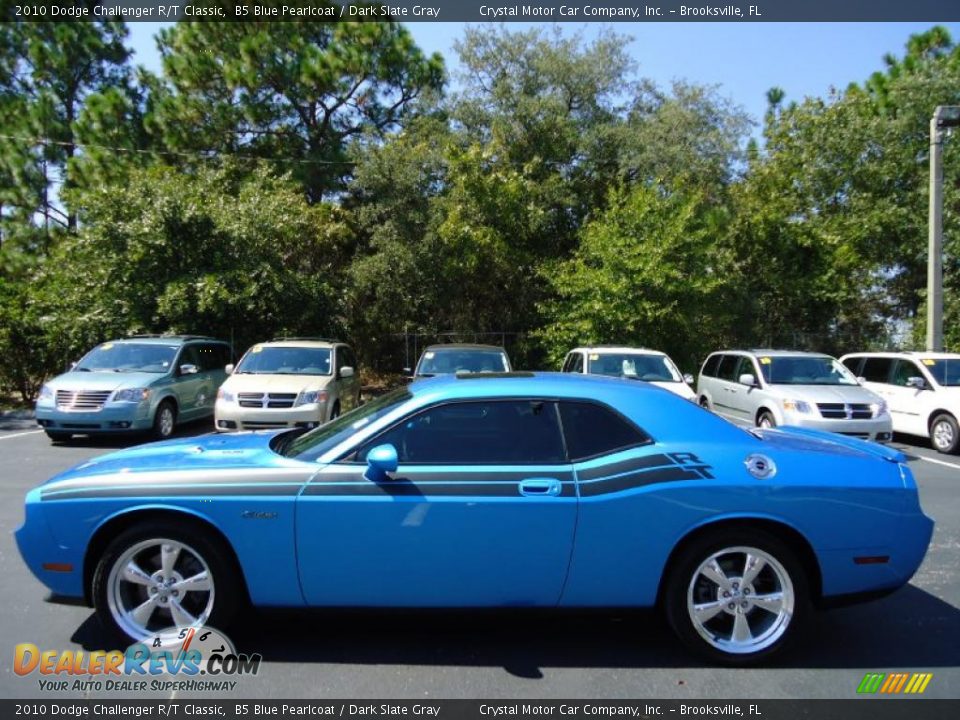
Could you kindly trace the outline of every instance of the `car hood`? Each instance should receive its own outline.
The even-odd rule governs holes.
[[[192,471],[208,469],[287,467],[297,462],[276,454],[269,447],[270,440],[282,431],[271,430],[185,438],[146,444],[96,457],[52,478],[47,484],[57,481],[112,474],[143,473],[162,471]]]
[[[684,382],[671,382],[651,381],[650,384],[655,385],[686,399],[691,400],[695,398],[695,394],[691,388]]]
[[[257,374],[235,373],[228,378],[222,388],[232,393],[243,392],[261,393],[265,392],[296,393],[305,390],[309,391],[323,389],[330,383],[333,376],[272,374]]]
[[[772,385],[771,390],[781,396],[813,403],[864,403],[868,404],[880,402],[881,398],[870,390],[858,385],[845,386],[805,385]]]
[[[46,383],[53,391],[61,390],[70,391],[84,390],[89,391],[111,391],[126,388],[140,388],[149,386],[165,375],[158,373],[101,371],[96,372],[72,371],[61,375]]]

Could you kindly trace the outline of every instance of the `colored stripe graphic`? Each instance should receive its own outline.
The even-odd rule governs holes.
[[[866,673],[857,688],[856,692],[862,694],[873,694],[877,693],[886,694],[922,694],[933,677],[933,673],[912,673],[898,672],[889,674],[883,673]]]

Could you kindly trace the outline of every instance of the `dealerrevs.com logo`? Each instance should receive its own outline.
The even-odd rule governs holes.
[[[159,691],[234,691],[238,676],[256,676],[262,660],[261,654],[238,654],[232,643],[225,635],[210,627],[192,628],[173,628],[163,630],[130,646],[123,651],[41,650],[33,643],[22,643],[15,646],[13,669],[16,674],[23,677],[38,675],[39,689],[43,691],[107,691],[128,692]]]

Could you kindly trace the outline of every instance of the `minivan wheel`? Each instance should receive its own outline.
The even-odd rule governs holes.
[[[714,661],[725,665],[740,666],[753,664],[779,651],[795,637],[810,611],[808,584],[801,564],[791,549],[773,536],[758,530],[744,528],[718,531],[695,540],[677,560],[667,580],[663,600],[668,620],[675,633],[689,648]]]
[[[339,417],[340,413],[340,406],[339,402],[336,402],[331,410],[328,420],[331,421]]]
[[[705,409],[710,410],[710,405],[709,401],[706,396],[701,396],[698,402],[699,406]]]
[[[956,454],[960,448],[960,428],[955,418],[951,414],[943,413],[935,418],[931,424],[930,429],[930,437],[933,447],[939,452],[947,454]]]
[[[171,627],[226,626],[241,602],[242,590],[227,549],[214,539],[190,527],[178,527],[168,522],[147,522],[124,531],[106,548],[97,565],[92,584],[92,594],[97,616],[107,630],[134,640],[141,640],[153,633]]]
[[[176,410],[172,402],[168,400],[161,403],[156,412],[153,425],[153,433],[154,437],[160,440],[168,439],[173,434],[176,422]]]
[[[772,414],[769,411],[765,410],[758,414],[757,422],[757,426],[763,428],[772,428],[776,427],[776,421]]]

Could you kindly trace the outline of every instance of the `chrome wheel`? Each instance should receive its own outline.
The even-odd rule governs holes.
[[[775,423],[771,415],[765,412],[760,417],[758,421],[758,426],[762,428],[767,429],[775,427]]]
[[[932,434],[932,439],[934,444],[938,450],[944,451],[952,448],[956,440],[956,437],[953,426],[948,420],[942,419],[935,423]]]
[[[121,553],[112,566],[107,581],[107,601],[110,613],[116,625],[132,638],[143,638],[160,629],[172,626],[201,626],[206,623],[213,609],[215,596],[213,577],[208,564],[198,552],[182,542],[164,538],[155,538],[136,543]]]
[[[173,433],[175,422],[175,417],[174,412],[169,404],[165,404],[159,407],[157,421],[157,432],[160,437],[165,438],[169,437]]]
[[[737,655],[755,653],[774,645],[786,632],[794,613],[795,599],[793,583],[783,565],[769,553],[754,547],[734,546],[713,553],[696,568],[687,590],[687,612],[694,629],[709,645],[723,652]]]

